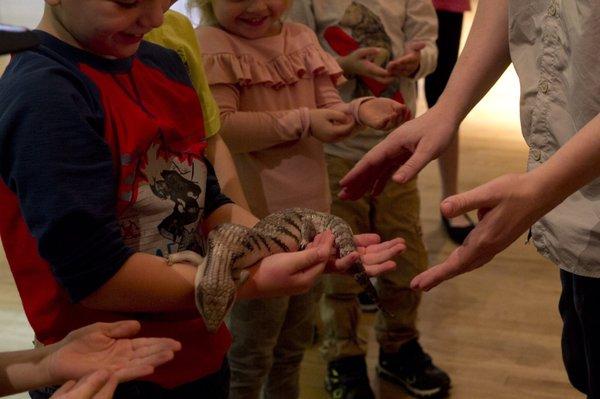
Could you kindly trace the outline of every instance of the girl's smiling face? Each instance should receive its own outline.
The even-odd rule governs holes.
[[[283,15],[287,9],[291,0],[213,0],[212,5],[214,14],[219,25],[226,30],[239,36],[249,39],[255,39],[267,36],[277,35],[281,30],[281,20]]]

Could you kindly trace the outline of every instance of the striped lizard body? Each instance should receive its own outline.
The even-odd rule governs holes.
[[[208,331],[216,331],[234,302],[237,289],[247,278],[249,274],[247,268],[263,258],[276,253],[297,251],[305,248],[317,234],[329,229],[333,233],[340,258],[356,250],[352,231],[346,222],[336,216],[307,209],[291,208],[274,213],[262,219],[251,229],[243,226],[227,223],[219,225],[209,233],[207,254],[205,258],[191,251],[185,251],[170,255],[168,260],[170,264],[181,262],[193,263],[198,265],[195,284],[196,304],[205,322]],[[359,259],[346,271],[353,276],[381,310],[377,293]]]

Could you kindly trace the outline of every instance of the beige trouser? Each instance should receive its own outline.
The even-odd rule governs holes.
[[[342,201],[337,198],[338,182],[353,166],[355,162],[328,155],[327,160],[333,200],[332,213],[347,221],[355,233],[375,232],[381,235],[383,241],[402,236],[406,240],[407,250],[395,259],[397,266],[395,270],[378,277],[376,287],[383,306],[393,314],[393,318],[378,312],[375,328],[377,339],[382,349],[387,352],[395,352],[404,343],[418,336],[416,325],[417,310],[420,300],[420,294],[411,290],[409,285],[412,278],[427,268],[427,255],[423,241],[419,217],[420,202],[416,179],[402,185],[390,181],[378,197],[366,196],[356,201]],[[356,295],[362,290],[352,277],[339,275],[325,275],[324,280],[324,295],[320,304],[321,315],[323,323],[324,337],[321,352],[327,362],[349,356],[366,354],[366,341],[358,335],[358,326],[360,318],[360,310]]]

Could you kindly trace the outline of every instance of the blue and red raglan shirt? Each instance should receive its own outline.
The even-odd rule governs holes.
[[[93,310],[80,305],[79,301],[96,290],[113,276],[135,251],[163,256],[186,249],[202,251],[199,224],[203,218],[230,200],[221,193],[214,171],[202,155],[205,145],[201,105],[183,64],[175,52],[143,41],[136,56],[127,59],[109,60],[73,47],[43,32],[38,32],[42,45],[37,49],[14,56],[0,83],[0,235],[26,314],[38,340],[46,344],[60,340],[70,331],[94,322],[136,318],[142,322],[142,336],[171,337],[180,341],[184,347],[172,360],[147,379],[169,388],[195,380],[219,369],[230,343],[230,335],[224,326],[215,334],[209,334],[200,318],[180,321],[153,321],[151,315],[123,314]]]

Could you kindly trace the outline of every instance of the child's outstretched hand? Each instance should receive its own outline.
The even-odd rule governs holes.
[[[361,76],[371,78],[383,84],[390,84],[394,81],[394,77],[381,65],[387,61],[389,54],[386,49],[374,47],[367,47],[358,49],[349,55],[338,58],[338,63],[346,75],[351,76]]]
[[[395,77],[412,77],[418,70],[420,66],[421,55],[420,51],[427,45],[423,42],[417,41],[411,41],[406,43],[405,48],[405,54],[402,56],[388,63],[387,70],[389,74]]]
[[[311,135],[322,142],[327,143],[335,142],[343,139],[352,133],[355,124],[352,117],[342,111],[331,109],[310,109],[310,123]]]
[[[49,354],[44,360],[47,365],[47,372],[54,384],[69,380],[76,380],[100,370],[108,371],[108,376],[117,382],[127,381],[153,373],[155,368],[173,358],[174,352],[180,350],[181,346],[179,342],[166,338],[133,338],[140,330],[140,324],[136,321],[123,321],[112,323],[96,323],[71,332],[60,342],[44,347]]]
[[[354,241],[357,247],[357,251],[338,259],[337,249],[331,253],[331,257],[325,272],[340,273],[345,273],[359,257],[369,276],[376,276],[382,273],[392,270],[396,267],[396,263],[391,259],[395,256],[405,251],[406,247],[404,239],[400,238],[382,242],[380,236],[376,234],[360,234],[354,236]]]
[[[395,128],[403,123],[408,118],[409,112],[405,105],[401,104],[396,101],[386,98],[376,98],[364,102],[360,105],[359,112],[359,117],[362,124],[377,130],[389,130]]]

